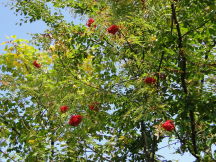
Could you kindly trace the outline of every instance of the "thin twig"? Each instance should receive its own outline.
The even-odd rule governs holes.
[[[159,84],[160,76],[160,72],[162,65],[162,64],[164,57],[164,53],[165,53],[163,50],[161,56],[160,61],[157,72],[157,89],[159,89],[159,85],[160,83]]]
[[[184,34],[183,33],[182,38],[191,33],[196,31],[198,29],[203,28],[201,27],[206,26],[204,25],[210,21],[210,20],[203,22],[201,25],[195,28],[190,30]]]
[[[162,149],[170,146],[176,144],[180,142],[180,139],[179,141],[169,144],[165,146],[159,148],[158,150],[161,150]]]
[[[11,160],[15,162],[16,162],[13,158],[8,155],[8,153],[3,152],[5,151],[0,150],[0,152],[1,152],[5,155]]]
[[[132,52],[136,54],[135,50],[134,50],[129,42],[126,37],[123,33],[123,32],[120,31],[120,34],[123,36],[127,43],[131,51]]]

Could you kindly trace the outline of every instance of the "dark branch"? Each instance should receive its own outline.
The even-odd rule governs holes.
[[[183,50],[183,37],[181,33],[180,25],[177,19],[176,10],[174,3],[171,5],[172,11],[172,15],[174,23],[175,23],[178,35],[178,39],[179,57],[179,63],[180,67],[183,72],[182,74],[181,72],[181,84],[184,92],[187,97],[188,93],[186,82],[186,68],[187,62],[184,51]],[[196,157],[199,162],[200,157],[199,159],[198,152],[196,142],[196,133],[195,124],[194,113],[191,109],[189,112],[189,113],[191,129],[191,137],[193,149],[193,152],[188,148],[191,153],[192,154]],[[188,103],[188,100],[187,99],[185,105],[189,104]]]
[[[203,22],[201,25],[195,28],[190,30],[184,34],[183,33],[182,38],[191,33],[194,32],[199,29],[203,27],[204,26],[206,26],[204,25],[210,21],[210,20]]]
[[[160,72],[162,65],[162,64],[164,57],[164,51],[162,51],[162,52],[159,64],[157,72],[157,89],[159,89],[159,82],[160,76]]]
[[[120,31],[120,34],[123,36],[127,43],[130,49],[130,51],[136,54],[136,51],[134,50],[129,42],[126,37],[123,33],[123,32]]]

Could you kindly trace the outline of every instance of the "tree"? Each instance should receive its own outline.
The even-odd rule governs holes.
[[[16,151],[17,159],[36,161],[46,160],[57,161],[97,161],[145,161],[149,162],[162,160],[157,154],[158,145],[165,136],[179,140],[182,146],[176,152],[183,153],[188,151],[199,161],[212,161],[216,159],[211,148],[215,141],[215,84],[214,80],[215,74],[215,1],[207,1],[184,0],[178,1],[164,0],[166,1],[121,0],[117,1],[99,0],[92,1],[86,0],[75,1],[71,0],[59,1],[37,0],[18,0],[10,4],[17,14],[24,15],[23,22],[43,20],[50,28],[42,34],[34,34],[32,42],[14,38],[6,43],[5,50],[7,54],[1,55],[2,89],[5,93],[1,95],[1,145],[6,147],[8,152]],[[61,11],[68,7],[74,13],[91,18],[86,25],[75,25],[71,22],[67,22]],[[3,153],[6,158],[10,158],[9,154]],[[75,119],[71,115],[81,115]]]

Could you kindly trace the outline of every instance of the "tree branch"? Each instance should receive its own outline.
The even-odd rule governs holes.
[[[128,41],[126,37],[123,33],[123,32],[120,31],[120,34],[123,36],[127,43],[131,51],[132,52],[136,54],[136,52],[132,47],[130,43]]]
[[[182,144],[186,146],[186,144],[185,139],[182,139],[179,134],[178,134],[176,130],[174,130],[178,138]],[[197,155],[193,153],[193,152],[189,146],[187,148],[192,155],[198,159],[200,157],[197,157]]]
[[[186,84],[186,68],[187,62],[184,51],[183,50],[183,41],[179,23],[177,19],[176,11],[174,3],[171,4],[173,20],[176,26],[178,36],[178,40],[179,56],[179,63],[180,67],[183,72],[182,74],[181,72],[181,84],[184,92],[187,97],[188,93],[188,92]],[[194,153],[189,150],[191,153],[192,154],[196,157],[199,162],[200,160],[198,153],[196,142],[196,134],[195,125],[194,112],[191,110],[189,110],[190,123],[191,127],[191,137],[193,149]],[[185,104],[187,105],[188,101],[187,99]]]
[[[12,131],[16,132],[19,137],[21,134],[16,128],[17,127],[11,127]],[[6,124],[7,125],[9,125],[9,122],[5,120],[2,116],[0,116],[2,120],[2,122]],[[14,125],[14,124],[13,123],[13,125]]]
[[[157,89],[159,89],[159,85],[160,73],[161,68],[164,57],[164,51],[162,51],[162,52],[159,64],[157,72]]]
[[[160,150],[164,148],[168,147],[175,144],[179,143],[181,141],[177,141],[177,142],[172,143],[165,146],[159,148],[158,150]]]
[[[208,21],[204,21],[201,25],[195,28],[190,30],[184,34],[183,33],[182,38],[191,33],[197,30],[198,29],[203,28],[201,27],[206,26],[204,25],[210,21],[209,19]]]
[[[146,158],[145,157],[144,161],[147,160],[145,161],[150,161],[150,156],[149,152],[150,150],[148,148],[149,144],[148,143],[147,137],[145,131],[146,131],[145,124],[142,120],[141,123],[141,134],[143,141],[143,152]]]
[[[0,152],[4,154],[6,156],[11,160],[15,162],[17,161],[15,160],[14,160],[12,156],[11,158],[8,154],[8,153],[5,152],[0,149]]]
[[[182,48],[183,48],[183,41],[181,32],[179,23],[177,19],[175,7],[174,2],[171,6],[172,10],[173,20],[176,26],[177,31],[178,35],[178,40],[179,56],[179,63],[180,67],[183,72],[182,74],[181,72],[181,82],[183,89],[185,93],[186,94],[187,94],[187,90],[186,83],[185,78],[186,80],[186,58],[184,52]]]

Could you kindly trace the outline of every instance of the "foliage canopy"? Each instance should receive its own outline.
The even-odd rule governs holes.
[[[181,145],[176,153],[190,152],[199,161],[215,161],[214,150],[210,149],[216,142],[216,131],[215,122],[216,111],[215,76],[216,70],[215,65],[215,35],[216,31],[215,18],[215,1],[195,0],[60,0],[19,0],[15,1],[11,0],[9,5],[18,14],[24,15],[21,24],[41,20],[47,24],[49,29],[39,34],[35,34],[31,42],[13,37],[5,43],[5,54],[0,55],[1,71],[1,96],[0,121],[0,128],[1,146],[7,148],[7,153],[1,152],[4,157],[10,159],[10,152],[15,154],[14,160],[41,161],[144,161],[150,162],[159,161],[164,158],[157,155],[158,145],[165,137],[178,140]],[[76,25],[65,20],[63,12],[67,8],[74,14],[85,17],[93,18],[96,26]],[[82,115],[84,120],[76,127],[67,124],[71,115]],[[175,129],[167,132],[161,125],[167,120],[173,120],[175,124]],[[113,24],[118,25],[119,31],[115,34],[111,34],[106,31]],[[67,112],[63,113],[58,109],[63,105],[70,107]],[[93,103],[97,103],[97,112],[88,108]],[[35,60],[42,66],[38,68],[32,64]],[[150,78],[156,80],[147,82],[145,78]]]

